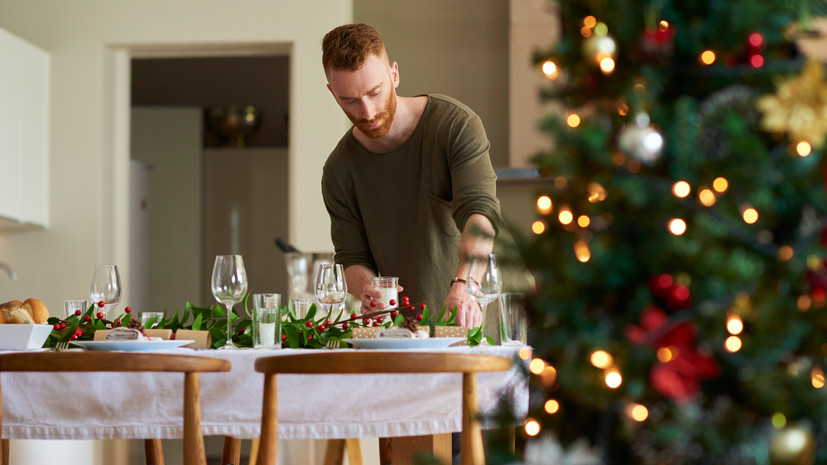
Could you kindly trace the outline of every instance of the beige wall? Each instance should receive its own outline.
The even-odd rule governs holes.
[[[322,162],[346,128],[348,123],[326,91],[320,65],[319,40],[328,29],[351,20],[351,0],[239,0],[232,2],[193,0],[146,0],[139,2],[120,0],[0,0],[0,26],[51,53],[51,85],[50,226],[46,229],[17,232],[0,232],[0,260],[12,265],[20,277],[13,283],[0,274],[0,301],[37,296],[44,300],[53,314],[59,315],[63,299],[86,295],[90,270],[94,263],[116,263],[125,270],[128,266],[128,115],[128,67],[131,50],[174,44],[173,49],[204,49],[219,44],[254,44],[262,48],[280,47],[291,52],[290,155],[291,202],[290,237],[297,246],[309,250],[330,250],[329,225],[318,187]],[[129,289],[125,290],[124,302],[129,302]]]

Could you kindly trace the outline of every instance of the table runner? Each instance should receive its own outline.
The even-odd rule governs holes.
[[[183,375],[179,373],[4,373],[2,377],[3,437],[13,439],[100,439],[179,438],[183,436],[181,399]],[[415,436],[461,431],[461,374],[439,374],[337,375],[279,375],[279,439],[313,439]],[[249,439],[259,437],[264,376],[254,370],[255,358],[263,356],[312,353],[324,358],[325,350],[313,349],[252,350],[198,350],[180,349],[175,352],[223,358],[233,363],[229,373],[204,373],[200,375],[203,431],[205,435],[230,436]],[[528,391],[526,380],[518,367],[509,371],[478,374],[478,398],[481,413],[491,412],[496,408],[501,395],[509,396],[519,418],[527,413]],[[426,351],[491,354],[516,359],[520,347],[494,346],[490,347],[455,347]]]

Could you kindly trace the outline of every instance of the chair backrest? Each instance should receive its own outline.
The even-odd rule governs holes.
[[[352,351],[331,352],[323,351],[315,353],[265,357],[257,359],[255,363],[255,370],[264,373],[303,374],[321,374],[422,373],[442,373],[446,372],[469,373],[509,370],[513,362],[507,358],[493,355],[443,352],[431,353],[418,352]]]
[[[202,465],[207,464],[203,438],[201,430],[200,395],[198,372],[230,372],[231,365],[229,361],[217,358],[163,353],[127,353],[96,351],[64,351],[59,352],[26,352],[0,355],[0,373],[5,372],[177,372],[184,373],[184,465]],[[2,431],[2,392],[0,383],[0,434]],[[6,463],[8,459],[7,454],[0,447],[0,463]]]
[[[320,351],[312,353],[270,356],[256,359],[255,370],[265,374],[264,385],[261,432],[257,465],[276,465],[278,412],[277,387],[277,374],[376,374],[399,373],[462,373],[462,432],[462,465],[480,465],[485,463],[481,431],[477,414],[477,392],[476,372],[505,371],[512,367],[512,361],[505,357],[482,354],[440,352],[428,353],[417,351],[395,352],[361,350],[357,351]]]

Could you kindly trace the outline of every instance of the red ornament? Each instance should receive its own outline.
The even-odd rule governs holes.
[[[379,322],[378,321],[374,321],[372,325],[374,327],[375,327],[379,326]]]
[[[318,332],[319,330],[320,332],[325,330],[325,326],[326,325],[322,324],[317,327]]]
[[[417,309],[413,306],[411,306],[407,309],[412,312],[416,310]]]
[[[331,323],[330,320],[326,320],[324,324],[324,325],[329,327],[330,325],[331,327]]]

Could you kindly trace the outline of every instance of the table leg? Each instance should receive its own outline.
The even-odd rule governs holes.
[[[328,439],[327,442],[323,465],[342,465],[344,456],[345,440],[343,439]]]
[[[400,437],[391,438],[392,458],[393,465],[415,465],[414,457],[417,452],[431,452],[440,463],[451,463],[452,458],[451,449],[451,433],[420,436]]]
[[[0,445],[1,448],[2,446],[2,464],[0,465],[9,465],[10,441],[9,439],[2,439],[2,445]]]
[[[390,465],[392,462],[392,438],[379,438],[379,461],[380,465]]]

